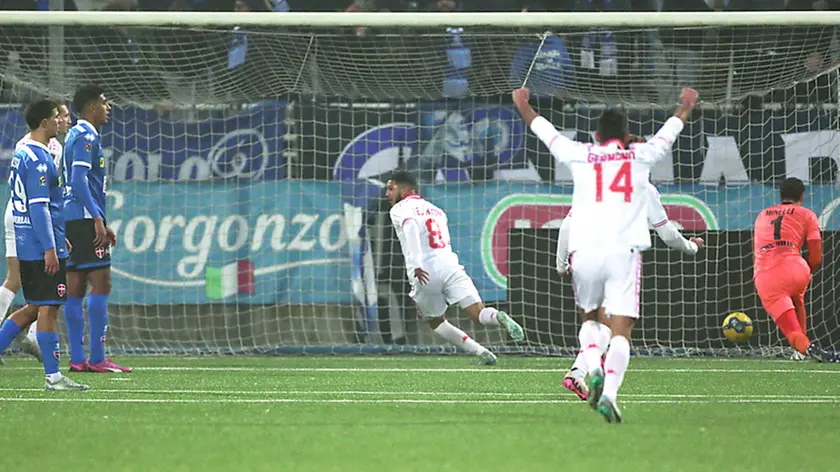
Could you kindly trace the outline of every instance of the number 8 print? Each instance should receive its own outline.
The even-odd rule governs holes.
[[[428,219],[425,223],[427,230],[429,234],[429,246],[434,249],[440,249],[446,247],[446,242],[444,241],[442,233],[440,227],[437,222],[433,219]]]

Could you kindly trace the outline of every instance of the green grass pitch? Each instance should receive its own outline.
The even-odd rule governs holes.
[[[116,471],[415,471],[429,472],[506,471],[755,471],[836,470],[840,417],[840,367],[792,361],[762,360],[633,358],[619,399],[626,423],[611,426],[561,386],[570,359],[500,357],[497,367],[477,368],[468,357],[143,357],[118,359],[136,370],[131,375],[76,374],[71,377],[93,387],[89,392],[44,392],[41,366],[28,359],[7,358],[8,365],[0,367],[0,415],[3,431],[0,470]]]

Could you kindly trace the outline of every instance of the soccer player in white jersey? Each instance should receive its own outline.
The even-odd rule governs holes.
[[[658,236],[666,245],[687,255],[695,255],[705,244],[703,239],[698,237],[684,238],[677,227],[670,221],[664,208],[658,191],[652,183],[648,182],[646,186],[647,190],[648,220],[649,225],[656,231]],[[585,379],[589,372],[581,348],[570,370],[564,377],[564,387],[577,395],[582,400],[588,400],[588,389]],[[568,243],[569,231],[573,223],[571,209],[560,227],[558,238],[556,256],[556,270],[561,275],[570,275],[570,270]],[[598,315],[598,320],[605,328],[608,322],[602,307]],[[610,329],[606,328],[600,334],[606,338],[603,342],[609,344]],[[586,321],[585,312],[581,311],[582,322]],[[631,142],[644,142],[644,139],[637,141],[631,136]]]
[[[491,365],[497,363],[495,355],[445,319],[444,315],[449,305],[457,304],[475,321],[483,325],[501,325],[515,342],[524,340],[524,330],[510,316],[492,307],[485,307],[474,284],[465,271],[451,245],[446,212],[417,195],[417,183],[407,172],[396,172],[388,182],[386,195],[391,205],[390,216],[400,242],[405,260],[408,278],[412,288],[409,295],[415,303],[418,313],[436,333],[449,342],[480,358],[479,365]]]
[[[579,333],[579,337],[587,369],[591,374],[589,404],[609,422],[621,422],[621,414],[616,403],[617,394],[628,365],[630,353],[629,338],[639,312],[641,280],[641,252],[651,246],[647,217],[646,187],[652,166],[668,154],[695,105],[699,94],[691,89],[682,89],[682,105],[675,115],[666,122],[650,142],[625,145],[629,138],[626,115],[616,109],[608,109],[600,116],[596,134],[597,145],[575,142],[561,135],[549,121],[538,115],[530,105],[528,88],[521,88],[512,92],[513,100],[527,125],[547,147],[555,158],[570,168],[574,183],[572,207],[577,216],[569,232],[569,250],[572,255],[572,276],[580,307],[586,314]],[[601,307],[609,318],[609,328],[605,327],[596,319]],[[602,370],[600,360],[606,350],[605,374]],[[606,329],[611,329],[609,344],[603,334]]]
[[[5,316],[16,294],[21,288],[19,265],[16,249],[12,207],[10,198],[6,206],[4,218],[7,272],[6,279],[0,287],[0,316]],[[37,307],[28,305],[20,310],[19,319],[33,319],[25,337],[21,342],[21,350],[35,357],[40,361],[41,357],[36,338],[37,324]],[[48,149],[57,167],[60,166],[63,148],[61,143],[70,127],[71,119],[67,105],[61,104],[58,109],[59,115],[59,122],[58,135],[48,141]],[[16,143],[15,150],[19,149],[25,142],[31,138],[31,133],[28,133]]]

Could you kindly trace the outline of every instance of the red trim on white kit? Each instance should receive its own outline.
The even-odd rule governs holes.
[[[641,286],[642,264],[642,253],[638,251],[636,278],[635,296],[636,300],[636,315],[640,314],[640,300]]]

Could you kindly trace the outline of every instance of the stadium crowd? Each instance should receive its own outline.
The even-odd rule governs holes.
[[[396,45],[381,36],[396,32],[362,27],[345,29],[338,39],[326,38],[317,45],[318,55],[308,54],[308,36],[294,30],[225,28],[209,31],[67,28],[65,66],[81,69],[108,86],[115,101],[158,102],[186,97],[213,102],[261,100],[295,91],[360,98],[432,98],[489,95],[521,84],[537,54],[529,84],[535,94],[635,99],[659,103],[673,103],[682,84],[693,84],[710,100],[720,99],[726,90],[767,89],[790,78],[800,81],[825,69],[837,56],[836,28],[720,28],[619,31],[589,28],[554,30],[543,45],[528,34],[500,44],[491,34],[474,29],[446,28],[419,39],[403,39]],[[349,13],[365,11],[683,11],[832,10],[840,8],[840,0],[354,0],[204,0],[64,0],[65,10],[194,11],[345,11]],[[0,27],[0,101],[21,102],[31,98],[15,84],[39,82],[27,79],[47,71],[46,33],[24,25]],[[835,94],[827,77],[779,92],[769,99],[775,102],[825,102]],[[0,10],[45,10],[59,2],[47,0],[0,0]],[[395,76],[396,67],[419,74]],[[392,90],[376,89],[376,84],[387,84]],[[345,81],[349,72],[359,80]]]

